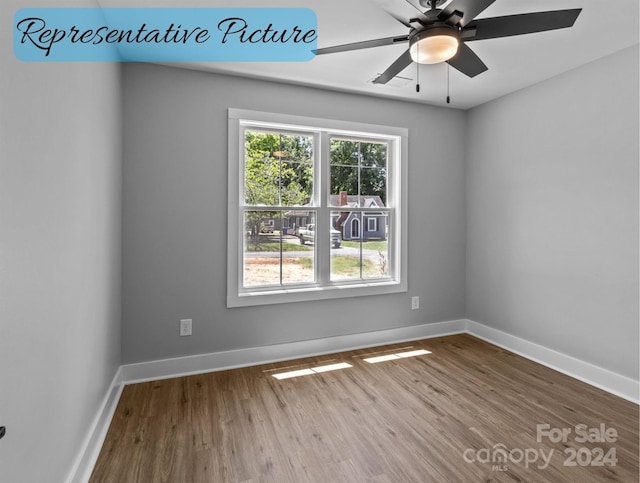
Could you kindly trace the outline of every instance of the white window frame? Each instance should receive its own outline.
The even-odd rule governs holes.
[[[408,129],[404,128],[255,111],[231,108],[228,112],[228,203],[227,278],[227,308],[273,304],[407,292],[407,202]],[[316,258],[320,280],[303,286],[249,289],[242,288],[243,233],[244,227],[242,211],[244,205],[241,166],[241,156],[244,151],[244,125],[318,132],[315,149],[319,151],[321,162],[315,167],[314,192],[318,200],[313,210],[318,211],[318,217],[330,219],[330,212],[337,209],[328,205],[329,154],[329,137],[336,134],[354,136],[364,136],[368,139],[393,139],[389,146],[393,150],[394,168],[388,170],[387,187],[387,204],[393,211],[388,232],[395,234],[389,238],[389,261],[392,275],[389,279],[339,282],[329,282],[328,277],[331,244],[318,244]],[[319,223],[317,239],[329,239],[328,228]]]
[[[372,216],[368,216],[370,217],[367,217],[367,231],[370,232],[374,232],[378,231],[378,227],[377,224],[378,220],[377,217]]]

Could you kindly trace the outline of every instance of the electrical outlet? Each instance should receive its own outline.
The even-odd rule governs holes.
[[[181,319],[180,322],[180,336],[191,336],[192,334],[192,319]]]
[[[413,296],[411,300],[411,308],[412,310],[416,310],[419,309],[419,296]]]

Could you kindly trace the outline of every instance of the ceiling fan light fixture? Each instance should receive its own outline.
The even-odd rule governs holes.
[[[415,35],[410,40],[410,54],[413,61],[422,64],[435,64],[447,61],[456,55],[459,45],[459,40],[455,30],[447,28],[435,28],[422,31]]]

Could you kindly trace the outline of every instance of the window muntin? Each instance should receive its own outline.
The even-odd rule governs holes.
[[[406,182],[406,129],[357,124],[237,110],[231,108],[229,119],[229,187],[228,307],[406,291],[406,242],[400,235],[402,222],[406,217],[401,208],[407,197],[401,188]],[[345,239],[346,229],[335,224],[345,211],[360,228],[355,235]],[[313,234],[302,243],[298,235],[302,225],[313,224]]]

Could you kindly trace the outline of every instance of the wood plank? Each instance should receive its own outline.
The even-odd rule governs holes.
[[[507,351],[465,334],[187,377],[125,386],[90,482],[320,482],[531,481],[550,482],[638,481],[638,406]],[[347,361],[351,368],[280,380],[271,376],[276,372],[313,367]],[[614,441],[576,441],[576,426],[584,423],[585,428],[612,428],[618,433]],[[430,354],[371,364],[364,361],[364,357],[425,348]],[[549,429],[571,431],[565,441],[553,441],[538,432],[538,425],[549,424]],[[498,448],[506,451],[507,461],[502,464],[489,460]],[[602,454],[616,455],[617,461],[593,462]]]

